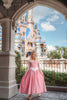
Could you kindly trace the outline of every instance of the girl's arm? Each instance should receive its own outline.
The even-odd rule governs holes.
[[[39,62],[38,63],[38,67],[42,75],[44,76],[44,75],[40,67]]]
[[[27,67],[27,71],[26,72],[30,69],[30,61],[28,61]]]

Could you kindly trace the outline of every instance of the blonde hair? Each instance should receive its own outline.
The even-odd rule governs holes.
[[[32,54],[35,53],[36,54],[35,58],[36,56],[36,61],[37,59],[37,54],[35,50],[34,49],[31,53],[31,60],[32,58]]]

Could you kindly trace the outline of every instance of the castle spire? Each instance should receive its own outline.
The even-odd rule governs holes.
[[[33,17],[33,9],[32,9],[28,11],[28,16],[27,23],[30,24],[34,24]]]

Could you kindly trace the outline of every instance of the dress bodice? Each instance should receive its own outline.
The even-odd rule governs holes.
[[[38,67],[38,61],[30,60],[29,63],[29,67],[36,68]]]

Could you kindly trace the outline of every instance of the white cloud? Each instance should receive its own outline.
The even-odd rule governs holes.
[[[63,22],[62,20],[60,24],[64,24],[64,20]]]
[[[42,27],[44,31],[55,31],[57,29],[55,27],[48,22],[44,23],[42,23],[41,26]]]
[[[55,47],[51,45],[47,45],[47,51],[52,51],[57,49]]]
[[[59,16],[55,14],[55,15],[52,16],[47,19],[48,22],[51,22],[49,21],[53,22],[59,19]]]
[[[38,22],[42,19],[45,19],[46,16],[49,16],[47,20],[48,21],[55,21],[59,19],[59,15],[60,13],[54,10],[47,7],[42,6],[38,6],[34,8],[33,11],[33,18],[35,23],[40,23]]]
[[[40,20],[45,18],[46,16],[50,15],[50,11],[51,12],[49,8],[41,6],[38,6],[34,8],[33,11],[33,18],[35,23],[39,23]]]
[[[52,10],[51,14],[60,14],[58,11],[54,10]]]
[[[35,23],[39,23],[40,20],[43,19],[43,16],[36,16],[35,18],[34,16],[34,21]]]

